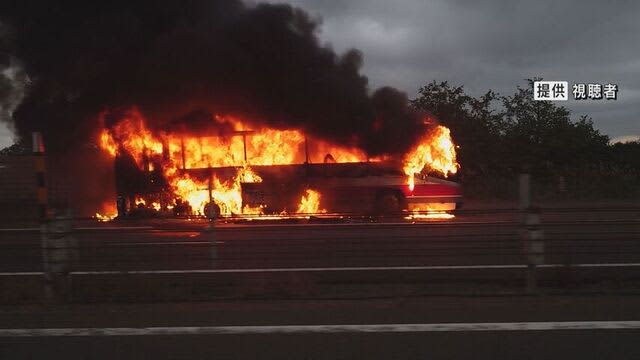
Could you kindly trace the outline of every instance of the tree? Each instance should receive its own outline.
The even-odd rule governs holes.
[[[463,86],[451,86],[447,81],[438,83],[433,81],[420,89],[417,99],[412,100],[412,104],[416,109],[427,112],[435,117],[437,121],[451,129],[453,140],[458,146],[458,161],[463,164],[462,172],[467,177],[487,176],[501,168],[500,155],[502,147],[501,137],[502,127],[502,115],[496,111],[493,105],[498,99],[498,95],[490,90],[478,98],[471,97],[464,92]]]
[[[563,169],[569,167],[573,168],[583,166],[587,164],[597,164],[605,159],[609,140],[608,136],[600,134],[593,126],[592,120],[588,116],[583,116],[576,122],[571,120],[569,110],[551,101],[533,101],[533,80],[528,80],[530,85],[526,88],[518,87],[516,93],[511,96],[502,97],[502,102],[504,109],[504,130],[503,135],[508,157],[508,163],[515,169],[520,168],[540,174],[545,173],[561,173]]]
[[[640,175],[640,141],[632,141],[630,142],[613,144],[610,148],[610,165],[626,173],[632,173],[630,174]]]
[[[582,116],[576,121],[572,120],[570,111],[554,102],[533,100],[533,80],[528,80],[529,86],[518,88],[512,96],[500,96],[491,90],[476,98],[465,93],[463,86],[452,86],[445,82],[432,82],[421,88],[418,97],[412,101],[413,106],[434,116],[436,120],[451,129],[454,142],[459,145],[458,159],[462,167],[462,181],[468,194],[493,196],[497,195],[514,196],[514,176],[518,173],[525,171],[533,174],[541,190],[551,192],[560,188],[559,183],[571,182],[571,189],[584,194],[606,194],[607,181],[623,169],[630,174],[628,166],[620,165],[637,154],[637,147],[620,145],[610,146],[608,136],[600,134],[588,116]],[[621,179],[621,183],[632,183],[632,179]],[[620,187],[620,193],[627,191]],[[608,173],[602,169],[609,169]]]

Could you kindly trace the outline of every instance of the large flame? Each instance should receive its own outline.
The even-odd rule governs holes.
[[[449,129],[441,125],[437,125],[419,141],[417,145],[405,156],[403,169],[408,178],[408,185],[412,191],[415,185],[415,174],[421,173],[425,169],[439,172],[445,176],[456,173],[460,165],[456,161],[456,155],[455,146],[452,140]]]
[[[212,125],[225,126],[228,131],[209,136],[205,134],[193,134],[152,131],[146,126],[146,121],[139,111],[131,109],[123,119],[109,129],[104,128],[99,135],[99,145],[111,157],[123,152],[131,154],[140,170],[151,171],[159,164],[175,198],[169,203],[161,203],[158,198],[137,199],[136,203],[159,211],[181,206],[190,208],[190,213],[204,215],[207,204],[211,201],[217,205],[222,215],[244,214],[261,215],[265,204],[254,207],[242,204],[241,184],[263,181],[252,169],[252,165],[279,165],[332,162],[344,163],[353,162],[380,161],[389,157],[368,158],[365,152],[358,148],[338,145],[319,139],[308,140],[301,130],[279,130],[267,128],[255,128],[247,122],[234,117],[215,116],[212,120]],[[426,169],[438,171],[446,175],[457,172],[455,148],[448,129],[443,126],[436,126],[405,156],[403,169],[408,176],[408,183],[413,186],[413,175]],[[298,213],[316,213],[325,211],[320,207],[320,193],[315,190],[308,190],[299,203]],[[182,170],[224,167],[231,169],[235,174],[224,179],[214,175],[205,181]],[[110,219],[110,215],[96,214],[99,219]]]
[[[301,164],[307,161],[314,162],[328,161],[325,154],[330,154],[329,159],[336,162],[362,162],[368,160],[365,153],[359,149],[345,147],[322,141],[313,141],[313,152],[307,152],[305,147],[309,146],[303,133],[298,130],[278,130],[266,128],[252,131],[249,125],[236,118],[216,116],[212,121],[219,125],[223,124],[230,125],[236,133],[229,136],[209,136],[174,134],[159,132],[155,134],[146,127],[144,119],[139,111],[132,108],[123,119],[110,129],[103,129],[99,136],[99,142],[104,151],[114,157],[123,150],[134,157],[139,169],[153,170],[152,158],[161,159],[164,173],[174,194],[184,204],[188,204],[192,213],[204,215],[206,205],[211,200],[219,207],[221,215],[244,214],[262,214],[263,206],[252,207],[242,204],[241,183],[262,182],[261,178],[251,169],[250,165],[276,165]],[[200,180],[177,170],[185,169],[210,168],[211,167],[237,167],[236,174],[230,179],[221,179],[215,176],[210,180]],[[161,209],[160,203],[156,201],[149,203],[153,209]],[[146,206],[145,199],[138,198],[135,204]],[[322,155],[306,158],[304,152]],[[168,160],[161,155],[168,151]]]
[[[327,211],[320,208],[320,200],[321,196],[319,192],[315,190],[307,189],[306,191],[306,195],[303,195],[297,210],[297,213],[302,214],[310,214],[323,213]]]

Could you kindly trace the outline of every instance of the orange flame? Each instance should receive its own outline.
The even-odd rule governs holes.
[[[102,205],[102,208],[100,212],[96,212],[95,216],[94,216],[98,221],[103,222],[107,222],[112,220],[117,217],[117,211],[114,205],[110,202],[107,202]]]
[[[117,145],[111,134],[107,129],[103,129],[100,134],[99,139],[100,137],[100,146],[112,156],[115,156],[117,153]]]
[[[303,214],[308,214],[325,213],[327,210],[320,210],[320,197],[321,197],[319,192],[314,190],[308,189],[306,191],[306,195],[303,195],[297,210],[296,213]]]
[[[419,220],[423,219],[434,220],[446,220],[451,219],[456,216],[450,213],[451,210],[455,209],[455,204],[443,203],[441,204],[436,204],[424,205],[408,209],[411,211],[405,218],[409,220]]]
[[[251,169],[250,165],[279,165],[332,162],[344,163],[386,160],[387,156],[370,159],[364,151],[355,147],[343,146],[320,140],[306,138],[301,130],[278,130],[266,128],[256,128],[235,117],[213,116],[212,127],[224,125],[236,132],[216,135],[154,132],[147,128],[142,114],[134,108],[127,112],[125,118],[109,129],[103,129],[99,135],[99,144],[109,156],[115,156],[123,150],[132,155],[140,169],[151,171],[159,164],[175,198],[189,204],[193,214],[204,215],[206,205],[212,200],[219,208],[222,215],[245,214],[261,215],[266,204],[252,207],[242,203],[241,183],[262,182],[261,178]],[[413,175],[427,169],[442,172],[445,176],[458,170],[454,146],[448,128],[438,125],[423,138],[404,158],[404,171],[409,177],[409,185],[413,184]],[[320,193],[309,189],[300,201],[298,213],[313,213],[324,212],[320,207]],[[181,170],[204,168],[217,168],[228,167],[236,173],[223,179],[215,175],[206,180]],[[138,198],[135,203],[159,211],[162,207],[156,198]],[[164,205],[166,209],[172,209],[178,204],[173,202]]]
[[[121,147],[133,156],[139,166],[142,167],[142,162],[143,156],[162,154],[163,148],[162,142],[157,139],[146,127],[143,116],[135,109],[128,111],[124,119],[116,124],[111,130],[103,129],[100,135],[100,146],[113,156],[114,156],[120,151],[119,147]]]
[[[450,134],[450,130],[444,126],[438,125],[423,137],[419,142],[405,157],[403,170],[408,177],[409,188],[413,191],[415,184],[415,174],[420,173],[425,169],[441,172],[445,177],[458,171],[459,165],[456,161],[456,150]]]

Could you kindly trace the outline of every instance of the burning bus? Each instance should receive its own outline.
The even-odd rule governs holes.
[[[121,217],[136,213],[189,215],[211,213],[260,216],[333,211],[387,213],[413,209],[452,208],[459,200],[459,188],[446,178],[457,171],[455,149],[448,130],[434,121],[423,126],[425,115],[413,107],[406,93],[390,86],[371,86],[363,71],[364,55],[353,47],[339,53],[322,38],[319,19],[292,5],[227,0],[223,1],[164,2],[151,6],[99,2],[103,9],[72,7],[74,11],[61,7],[53,17],[44,6],[39,13],[30,6],[13,6],[2,14],[3,35],[7,33],[7,49],[15,78],[17,107],[11,111],[11,125],[20,139],[28,139],[33,131],[41,131],[49,153],[59,153],[76,184],[74,194],[84,215],[94,207],[106,219],[115,216],[116,204]],[[98,136],[102,151],[90,160],[72,161],[69,154],[82,153]],[[102,204],[110,194],[111,181],[94,181],[98,174],[110,171],[114,162],[117,200]]]
[[[264,128],[233,117],[212,117],[210,126],[197,133],[174,129],[157,132],[148,129],[144,118],[138,111],[132,110],[114,126],[102,129],[100,136],[100,147],[115,159],[118,216],[146,213],[153,214],[268,217],[301,216],[324,213],[359,214],[415,214],[429,211],[440,213],[452,211],[461,203],[461,192],[457,183],[444,179],[458,170],[454,146],[448,128],[438,125],[425,128],[425,134],[409,153],[399,156],[370,157],[360,149],[305,135],[301,130]],[[101,219],[110,218],[97,214]]]

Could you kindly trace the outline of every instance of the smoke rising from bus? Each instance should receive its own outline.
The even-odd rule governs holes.
[[[371,155],[405,152],[415,140],[420,126],[420,116],[408,107],[406,95],[393,88],[368,89],[367,79],[360,71],[363,61],[362,53],[354,49],[338,54],[318,39],[319,21],[302,10],[285,4],[246,4],[238,0],[146,1],[116,1],[105,2],[7,1],[0,5],[1,46],[4,63],[18,64],[28,75],[25,97],[10,121],[18,136],[26,139],[31,131],[42,131],[50,149],[58,149],[93,140],[99,127],[98,114],[109,110],[114,125],[134,106],[149,120],[152,131],[178,126],[197,131],[202,125],[202,120],[216,115],[249,117],[270,127],[282,129],[295,128],[315,136],[362,148]]]

